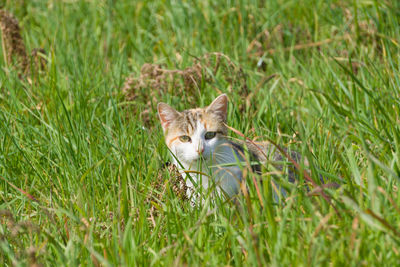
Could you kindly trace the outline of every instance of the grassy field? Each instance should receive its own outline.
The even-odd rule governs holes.
[[[387,0],[325,0],[218,1],[42,0],[2,0],[2,7],[18,19],[27,54],[36,48],[43,48],[47,66],[40,71],[33,61],[28,71],[21,70],[21,59],[6,60],[8,48],[3,43],[0,60],[0,263],[3,267],[40,264],[47,266],[114,266],[187,266],[395,266],[400,264],[400,195],[398,191],[400,175],[400,2]],[[228,124],[251,138],[267,139],[299,151],[309,162],[306,172],[317,182],[319,175],[342,185],[339,190],[326,189],[323,198],[318,188],[310,185],[311,195],[302,181],[295,185],[288,185],[289,196],[280,204],[273,203],[270,183],[254,183],[255,174],[249,173],[246,178],[248,191],[240,196],[238,205],[207,199],[196,208],[177,197],[167,179],[163,195],[154,188],[162,164],[169,159],[156,113],[157,101],[164,101],[179,109],[206,105],[220,93],[227,93],[230,98]],[[268,182],[272,175],[264,171],[263,179]],[[231,137],[243,138],[231,131]]]

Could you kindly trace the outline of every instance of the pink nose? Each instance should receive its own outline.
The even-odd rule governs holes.
[[[200,154],[202,154],[204,152],[204,148],[199,148],[198,150],[197,148],[197,153]]]

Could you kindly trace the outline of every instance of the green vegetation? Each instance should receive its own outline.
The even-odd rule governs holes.
[[[49,0],[3,0],[3,8],[18,18],[27,52],[38,47],[46,49],[47,68],[39,72],[32,62],[33,71],[22,74],[15,61],[6,63],[4,45],[0,58],[0,265],[5,266],[41,264],[52,266],[105,265],[226,266],[277,266],[351,266],[398,265],[400,257],[400,195],[398,191],[400,175],[400,1],[342,0],[209,1]],[[325,193],[331,198],[331,205],[315,192],[310,196],[303,182],[289,187],[289,197],[280,205],[273,204],[270,183],[257,184],[261,191],[258,196],[251,172],[247,176],[248,195],[239,197],[239,204],[206,201],[196,208],[180,200],[168,186],[162,201],[147,201],[161,166],[169,157],[156,114],[157,101],[167,102],[179,109],[206,105],[222,91],[230,97],[228,124],[251,138],[262,137],[297,150],[310,162],[307,170],[315,181],[322,174],[328,181],[342,184],[339,190],[326,189]],[[146,83],[127,97],[122,90],[126,77],[139,77],[143,63],[161,64],[163,69],[182,70],[193,66],[200,58],[202,78],[190,90],[185,87],[184,77],[169,78],[164,86]],[[224,53],[220,69],[214,72],[215,54],[208,62],[203,56],[212,52]],[[263,173],[264,181],[271,178],[268,173]]]

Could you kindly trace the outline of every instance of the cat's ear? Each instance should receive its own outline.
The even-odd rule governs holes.
[[[173,121],[181,114],[173,108],[166,104],[161,102],[157,106],[158,113],[163,129],[165,130],[171,123]]]
[[[206,112],[216,114],[221,117],[223,121],[225,121],[227,116],[227,109],[228,99],[226,94],[223,94],[219,96],[206,108]]]

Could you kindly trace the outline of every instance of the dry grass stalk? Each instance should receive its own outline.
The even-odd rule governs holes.
[[[40,48],[34,48],[31,52],[31,62],[34,67],[39,68],[37,69],[41,71],[45,70],[47,65],[46,52],[44,49]]]
[[[331,38],[315,42],[306,43],[302,44],[298,44],[290,47],[286,47],[278,49],[269,49],[265,51],[261,51],[255,52],[255,53],[251,55],[253,56],[259,57],[265,54],[273,54],[277,52],[281,51],[285,52],[295,50],[301,50],[320,46],[331,43],[331,42],[343,40],[347,38],[349,36],[340,36],[342,37]]]
[[[270,33],[267,28],[255,36],[255,37],[250,43],[247,49],[247,53],[252,57],[258,58],[263,55],[274,54],[281,51],[286,52],[294,50],[303,50],[313,48],[317,48],[331,43],[345,40],[346,41],[356,45],[354,41],[354,37],[359,37],[361,42],[371,44],[374,48],[380,45],[376,38],[380,37],[376,26],[372,19],[362,19],[355,23],[355,18],[351,10],[346,7],[342,7],[345,21],[349,26],[349,32],[344,34],[343,36],[338,36],[318,41],[314,41],[306,42],[292,46],[278,49],[271,47],[271,41],[276,40],[279,45],[283,43],[282,25],[277,25]]]

